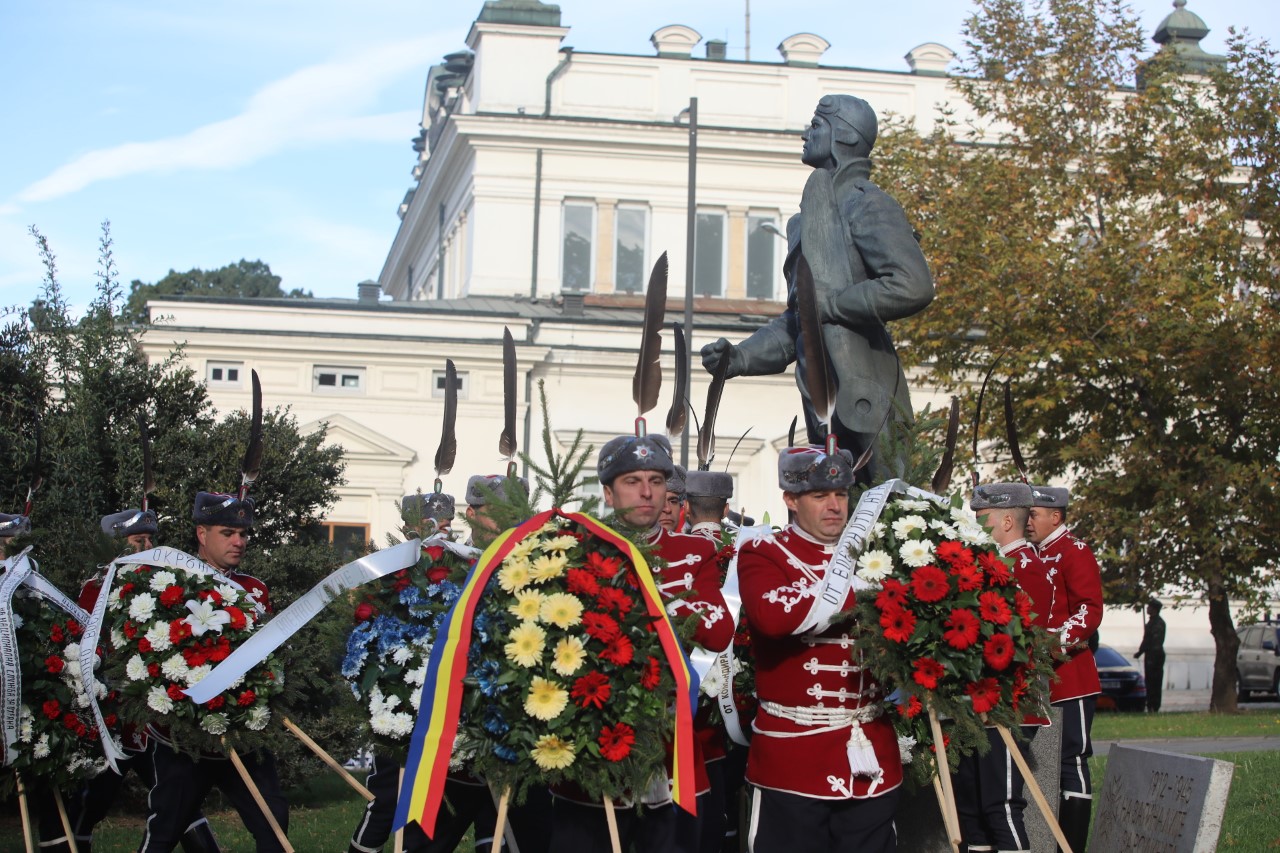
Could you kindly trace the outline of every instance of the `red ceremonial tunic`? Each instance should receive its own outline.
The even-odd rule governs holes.
[[[1060,573],[1051,570],[1041,561],[1034,548],[1024,539],[1020,538],[1000,548],[1000,553],[1012,561],[1015,579],[1020,589],[1030,598],[1033,614],[1033,624],[1056,634],[1067,617],[1067,600]],[[1024,718],[1023,725],[1040,726],[1050,725],[1050,720],[1042,717],[1028,715]]]
[[[1051,687],[1051,702],[1055,704],[1100,693],[1101,687],[1093,654],[1086,644],[1096,632],[1103,618],[1102,590],[1099,566],[1090,548],[1070,533],[1064,525],[1060,525],[1039,544],[1036,552],[1048,571],[1065,592],[1066,603],[1065,616],[1058,629],[1063,648],[1067,650],[1071,657],[1056,668],[1058,679]]]
[[[883,697],[879,683],[856,661],[850,625],[797,635],[818,594],[835,545],[818,544],[793,525],[776,535],[745,542],[739,552],[739,576],[745,614],[751,625],[757,695],[760,703],[755,717],[746,777],[753,785],[814,798],[836,800],[863,799],[882,795],[900,786],[903,777],[899,748],[892,724],[881,714]],[[852,773],[851,763],[864,734],[882,773],[879,777]],[[843,604],[845,611],[854,607],[852,589]]]
[[[705,761],[709,763],[722,759],[727,756],[726,737],[723,727],[710,721],[711,706],[704,701],[699,707],[694,721],[695,733],[699,741]],[[689,531],[689,535],[704,537],[717,548],[717,585],[722,584],[729,557],[720,551],[722,528],[717,522],[701,522]]]

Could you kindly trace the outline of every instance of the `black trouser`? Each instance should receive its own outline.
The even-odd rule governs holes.
[[[894,853],[896,849],[896,833],[893,818],[900,796],[900,788],[866,799],[827,800],[756,788],[754,792],[748,849],[753,853]]]
[[[727,756],[719,763],[725,786],[724,805],[726,818],[724,835],[721,849],[722,853],[738,853],[746,830],[743,822],[744,796],[746,792],[745,771],[749,751],[747,747],[731,742],[727,748]]]
[[[615,807],[621,849],[626,853],[668,853],[672,851],[695,853],[698,844],[697,821],[673,804],[659,806]],[[553,816],[550,843],[551,851],[570,853],[610,853],[612,849],[604,805],[587,805],[560,797],[553,797]],[[698,797],[701,808],[703,797]]]
[[[710,785],[709,791],[705,795],[698,798],[699,850],[703,853],[719,853],[723,844],[727,822],[726,807],[726,757],[708,761],[705,766]]]
[[[258,853],[280,853],[283,849],[268,821],[230,759],[203,757],[198,761],[157,741],[150,751],[154,781],[148,799],[148,814],[140,853],[167,853],[175,849],[211,788],[216,786],[233,805],[245,827],[254,838]],[[273,754],[265,749],[241,754],[241,760],[282,830],[288,830],[288,806],[282,791]]]
[[[1163,655],[1155,656],[1148,653],[1144,662],[1144,677],[1146,685],[1146,709],[1150,712],[1159,712],[1162,703],[1163,677],[1165,659]]]
[[[1060,786],[1061,796],[1065,799],[1077,798],[1092,799],[1092,788],[1088,760],[1093,755],[1091,729],[1096,703],[1096,696],[1089,696],[1055,704],[1062,712],[1061,761]]]
[[[987,728],[986,733],[990,749],[984,756],[974,752],[961,758],[956,772],[953,776],[953,785],[962,838],[970,851],[987,850],[1013,851],[1031,849],[1023,818],[1026,802],[1023,795],[1024,779],[997,729]],[[1027,741],[1015,741],[1024,758],[1029,757],[1031,740],[1038,731],[1038,727],[1024,726],[1021,731]]]

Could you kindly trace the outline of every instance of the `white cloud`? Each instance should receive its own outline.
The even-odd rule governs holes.
[[[350,140],[396,140],[415,126],[420,114],[412,110],[370,115],[361,114],[381,89],[405,73],[416,71],[423,74],[434,56],[431,39],[415,39],[382,44],[342,60],[309,66],[267,85],[251,97],[244,111],[234,117],[204,125],[188,133],[146,142],[133,142],[86,153],[25,188],[17,197],[24,202],[45,201],[74,193],[94,183],[134,175],[171,173],[179,170],[224,169],[239,167],[287,150],[310,147],[320,143]]]

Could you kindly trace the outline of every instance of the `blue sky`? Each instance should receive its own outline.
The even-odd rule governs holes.
[[[202,4],[136,0],[18,0],[0,10],[0,72],[5,129],[0,148],[0,305],[28,304],[43,274],[28,227],[34,224],[48,237],[58,258],[60,279],[72,304],[85,304],[92,296],[100,222],[109,218],[121,280],[155,281],[172,269],[215,268],[244,258],[267,261],[286,287],[310,289],[318,296],[354,296],[356,281],[377,276],[397,228],[396,208],[408,187],[427,69],[446,53],[460,49],[483,0],[222,0]],[[937,41],[962,51],[961,26],[971,7],[961,0],[901,0],[895,3],[852,3],[833,0],[755,0],[751,4],[752,58],[777,62],[776,44],[794,32],[813,31],[833,43],[823,63],[904,70],[903,54],[921,42]],[[642,3],[561,0],[562,23],[572,29],[565,43],[581,50],[650,54],[649,34],[676,22],[729,42],[730,57],[742,58],[745,0],[648,0]],[[1203,46],[1220,53],[1230,24],[1280,45],[1280,4],[1270,0],[1189,0],[1212,30]],[[1148,32],[1173,8],[1167,0],[1133,2]]]

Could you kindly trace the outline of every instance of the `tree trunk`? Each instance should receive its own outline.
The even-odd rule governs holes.
[[[1217,713],[1234,713],[1238,711],[1237,696],[1237,684],[1238,674],[1236,657],[1239,646],[1239,639],[1234,627],[1227,596],[1220,569],[1215,569],[1209,573],[1207,584],[1208,613],[1212,635],[1215,641],[1215,658],[1212,682],[1210,711]]]

